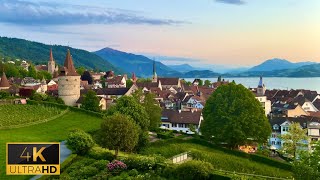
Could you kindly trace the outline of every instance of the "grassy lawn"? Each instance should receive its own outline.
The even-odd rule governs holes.
[[[75,128],[79,128],[88,131],[99,129],[102,119],[88,115],[84,113],[78,112],[73,112],[71,111],[66,114],[54,120],[48,122],[21,128],[5,130],[0,130],[0,179],[27,179],[31,176],[5,176],[5,172],[6,152],[5,153],[6,142],[50,142],[55,141],[53,142],[61,141],[65,139],[67,135],[69,130]]]
[[[171,139],[169,140],[164,140],[153,143],[146,149],[140,154],[146,155],[159,154],[167,158],[170,158],[181,153],[189,151],[194,158],[211,163],[216,170],[222,170],[243,173],[262,175],[269,176],[286,178],[292,176],[292,172],[289,170],[291,165],[266,158],[258,156],[250,156],[249,154],[245,154],[241,152],[236,152],[229,150],[220,148],[208,143],[201,140],[195,139],[189,139],[185,140],[181,139]]]

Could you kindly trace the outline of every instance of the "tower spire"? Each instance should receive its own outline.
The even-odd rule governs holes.
[[[156,64],[154,59],[153,61],[153,73],[152,82],[157,82],[157,77],[156,68]]]
[[[50,56],[49,61],[54,61],[53,57],[52,48],[50,48]]]
[[[0,89],[7,89],[11,86],[10,85],[4,71],[3,72],[0,83]]]
[[[64,66],[67,70],[67,74],[65,75],[74,76],[79,76],[78,73],[77,73],[73,63],[72,57],[69,48],[67,51],[66,58],[64,64]]]

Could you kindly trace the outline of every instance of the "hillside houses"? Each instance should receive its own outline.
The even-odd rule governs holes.
[[[288,132],[289,128],[289,126],[293,123],[299,123],[302,129],[307,129],[307,134],[310,138],[309,141],[305,141],[302,143],[305,143],[310,148],[312,148],[312,143],[310,142],[318,141],[320,138],[320,118],[317,118],[309,116],[302,116],[300,117],[281,117],[271,118],[270,120],[270,124],[272,129],[272,133],[270,137],[268,142],[271,147],[271,149],[278,150],[282,147],[284,142],[280,139],[280,136]]]

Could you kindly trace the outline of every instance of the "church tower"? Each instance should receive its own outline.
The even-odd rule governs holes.
[[[50,57],[48,63],[48,71],[52,76],[54,74],[55,68],[55,62],[53,58],[52,48],[51,50],[50,48]]]
[[[68,49],[65,61],[63,67],[61,67],[58,82],[58,94],[60,98],[64,100],[65,104],[70,106],[74,106],[76,105],[76,101],[80,98],[80,76],[76,71],[76,70],[73,64],[72,57],[70,53],[70,50]]]
[[[257,95],[260,96],[264,96],[265,94],[266,88],[264,84],[263,85],[263,80],[262,76],[260,76],[260,80],[257,88]]]
[[[152,82],[157,82],[157,75],[156,70],[155,59],[153,62],[153,73]]]

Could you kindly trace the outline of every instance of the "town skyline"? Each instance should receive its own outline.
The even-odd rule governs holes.
[[[287,0],[279,2],[274,0],[266,2],[247,0],[229,0],[193,1],[186,3],[182,1],[159,1],[155,2],[143,1],[136,3],[127,0],[107,2],[98,0],[91,4],[81,0],[76,2],[59,0],[54,2],[43,0],[5,1],[0,4],[2,10],[0,20],[1,36],[15,37],[50,44],[68,45],[72,47],[93,51],[106,47],[110,47],[119,50],[139,54],[150,54],[173,57],[183,57],[198,60],[203,64],[213,64],[247,66],[252,66],[272,58],[280,58],[287,59],[293,62],[308,61],[319,62],[319,47],[320,37],[317,33],[320,29],[316,22],[320,15],[316,8],[320,5],[319,1],[307,1]],[[16,12],[15,10],[24,7],[24,11]]]

